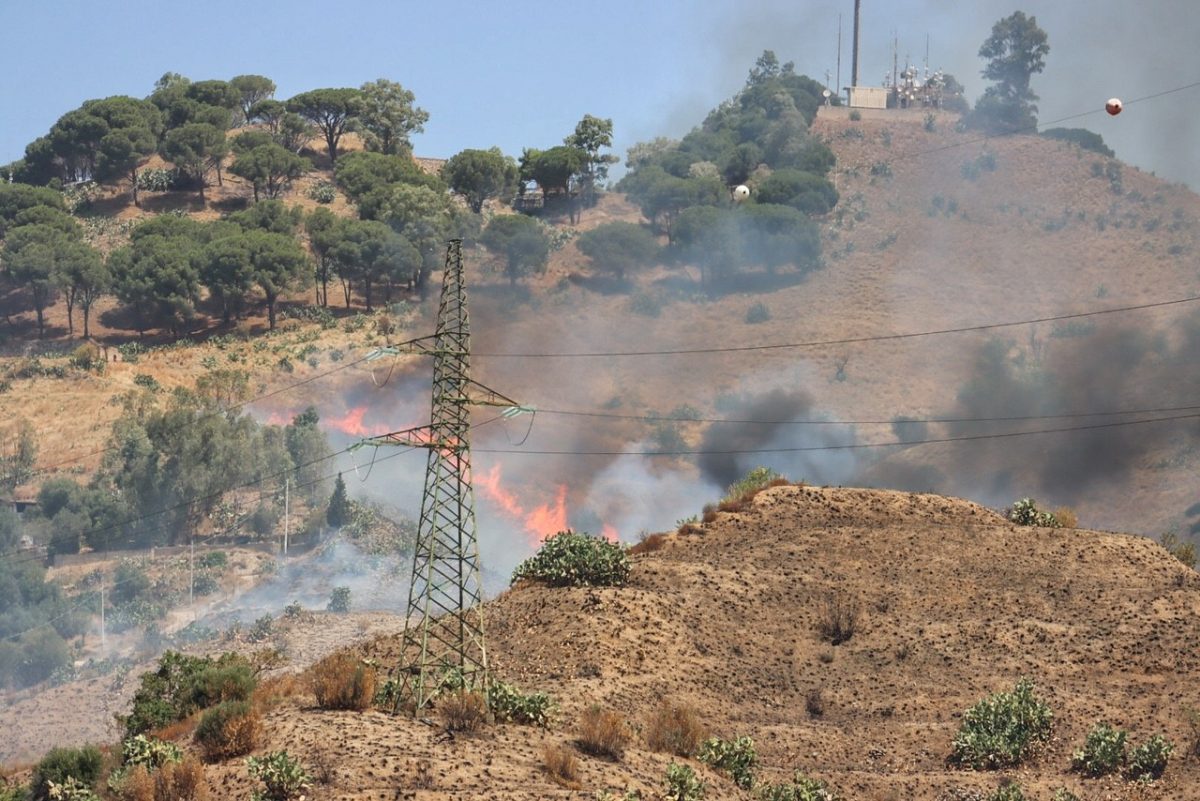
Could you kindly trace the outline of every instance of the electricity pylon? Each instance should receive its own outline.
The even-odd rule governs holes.
[[[470,379],[470,332],[463,272],[461,240],[455,239],[448,245],[435,335],[407,342],[403,348],[383,348],[378,355],[406,352],[431,354],[434,358],[431,423],[365,440],[364,445],[393,444],[429,450],[400,662],[396,669],[399,685],[396,706],[411,699],[415,712],[425,706],[437,693],[450,672],[460,673],[463,685],[487,692],[488,672],[470,458],[470,406],[484,405],[524,411],[516,402]]]

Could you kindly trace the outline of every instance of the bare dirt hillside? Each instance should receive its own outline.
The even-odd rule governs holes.
[[[285,748],[309,764],[333,766],[311,792],[312,799],[591,798],[599,788],[638,789],[654,798],[670,757],[648,751],[640,735],[619,763],[580,755],[582,790],[566,790],[552,783],[543,770],[543,745],[572,745],[579,713],[593,703],[616,711],[637,727],[663,698],[695,705],[707,730],[722,736],[751,735],[757,744],[762,777],[780,781],[797,768],[827,781],[845,799],[962,799],[1011,779],[1021,782],[1027,798],[1046,799],[1061,785],[1085,799],[1195,799],[1200,763],[1181,758],[1188,733],[1181,706],[1200,704],[1200,578],[1145,538],[1093,531],[1022,528],[973,503],[934,495],[787,486],[764,491],[745,512],[722,514],[698,534],[671,535],[663,549],[636,557],[629,587],[555,590],[529,584],[509,591],[488,605],[489,648],[497,675],[526,689],[549,691],[561,707],[550,730],[499,724],[473,736],[448,736],[433,717],[417,720],[369,712],[318,712],[302,693],[268,712],[265,750]],[[1012,687],[1019,677],[1029,676],[1055,712],[1054,738],[1032,764],[1005,772],[964,772],[946,763],[962,712],[985,695]],[[1160,732],[1179,745],[1163,779],[1145,788],[1114,779],[1085,780],[1069,771],[1071,753],[1099,719],[1129,730],[1135,743]],[[862,608],[853,637],[835,648],[817,634],[824,603],[833,594]],[[242,762],[209,767],[209,782],[220,798],[246,797],[251,788]],[[727,779],[693,762],[709,783],[708,799],[750,798]],[[397,660],[395,634],[359,649],[386,668]],[[814,693],[823,701],[820,715],[810,709]]]

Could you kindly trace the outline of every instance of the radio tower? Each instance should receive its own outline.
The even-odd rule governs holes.
[[[391,444],[428,449],[427,465],[400,662],[396,669],[399,683],[396,708],[411,698],[415,711],[425,707],[437,693],[449,674],[460,673],[465,686],[488,691],[488,675],[476,526],[471,478],[469,406],[476,405],[509,407],[508,417],[523,410],[516,402],[472,380],[469,372],[470,332],[464,281],[461,240],[453,239],[448,245],[435,335],[405,343],[405,348],[384,348],[379,354],[413,352],[434,355],[431,423],[366,440],[363,445]]]

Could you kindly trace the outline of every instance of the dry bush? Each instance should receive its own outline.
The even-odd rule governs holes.
[[[654,552],[662,549],[665,545],[666,535],[661,533],[655,533],[647,536],[627,551],[630,555]]]
[[[289,673],[272,677],[261,682],[256,688],[253,695],[254,702],[261,707],[270,708],[284,700],[304,694],[309,688],[300,674]]]
[[[1078,516],[1074,509],[1065,505],[1054,510],[1053,515],[1058,521],[1061,527],[1072,529],[1078,528]]]
[[[319,743],[314,751],[307,757],[306,762],[312,769],[312,774],[316,781],[325,785],[330,785],[334,782],[337,760],[325,744]]]
[[[734,498],[727,498],[721,501],[717,508],[721,512],[742,512],[752,507],[754,499],[764,490],[775,487],[792,485],[787,479],[780,477],[771,480],[763,485],[746,491]]]
[[[821,688],[813,688],[806,694],[806,710],[811,717],[820,717],[824,714],[825,708],[825,699]]]
[[[213,762],[246,755],[255,749],[262,740],[263,729],[261,712],[247,702],[224,702],[204,712],[194,736],[206,761]]]
[[[432,769],[432,763],[428,760],[422,759],[417,761],[413,767],[411,783],[413,789],[434,789],[434,783]]]
[[[121,801],[156,801],[154,780],[146,767],[142,765],[136,765],[127,772],[121,781],[119,790],[117,794]]]
[[[573,790],[581,789],[578,759],[572,751],[560,745],[553,745],[547,744],[543,749],[543,762],[546,772],[555,783],[565,788]]]
[[[717,508],[711,504],[707,504],[703,507],[702,514],[702,523],[708,524],[717,521]]]
[[[481,728],[487,719],[488,713],[487,701],[480,693],[460,691],[448,694],[438,701],[437,708],[446,730],[454,732],[474,732]]]
[[[154,801],[208,801],[209,796],[204,767],[195,757],[190,756],[179,762],[165,764],[154,773]]]
[[[835,646],[850,640],[858,626],[861,610],[858,600],[836,591],[827,594],[822,601],[818,623],[818,630],[822,638]]]
[[[375,694],[377,678],[375,670],[347,652],[339,652],[327,657],[314,665],[308,670],[309,684],[319,708],[329,710],[364,710],[370,707]]]
[[[586,709],[580,716],[578,746],[586,753],[618,760],[623,756],[624,750],[630,738],[628,728],[622,718],[614,712],[604,710],[596,704]]]
[[[177,741],[191,737],[197,726],[202,712],[196,712],[188,717],[171,723],[163,727],[149,732],[155,738],[166,741]]]
[[[670,753],[675,755],[689,757],[693,756],[707,735],[692,707],[665,701],[652,714],[645,725],[645,736],[648,747],[653,751]]]

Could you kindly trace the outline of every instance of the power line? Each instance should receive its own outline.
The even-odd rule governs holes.
[[[992,134],[985,134],[966,140],[920,150],[914,150],[902,153],[886,161],[893,162],[929,155],[1017,134],[1038,133],[1039,128],[1057,125],[1061,123],[1102,113],[1100,109],[1094,109],[1065,116],[1045,122],[1036,122],[1032,124],[1018,127],[1004,133]],[[1124,102],[1126,106],[1148,101],[1172,94],[1200,87],[1200,80],[1191,83],[1132,99]],[[835,165],[833,172],[843,174],[849,171],[863,166],[867,163],[862,161],[843,169]]]
[[[1168,300],[1082,312],[1061,314],[1037,318],[903,333],[784,343],[740,346],[692,348],[665,350],[518,353],[510,352],[481,352],[471,354],[477,357],[500,358],[597,358],[664,356],[744,352],[823,347],[828,346],[911,339],[932,336],[975,332],[1043,323],[1070,320],[1103,315],[1182,305],[1200,301],[1200,296],[1189,296]]]
[[[1081,426],[937,438],[920,440],[834,445],[714,450],[660,451],[592,451],[558,450],[495,449],[479,448],[474,450],[481,453],[541,455],[584,456],[644,456],[648,457],[757,454],[869,449],[889,447],[906,447],[929,444],[998,439],[1101,429],[1193,419],[1200,419],[1200,413],[1138,420],[1093,424]]]
[[[1200,405],[1177,406],[1086,412],[1067,412],[1055,414],[999,416],[995,417],[939,417],[917,418],[909,417],[885,419],[815,419],[769,420],[621,414],[584,410],[566,410],[536,407],[536,413],[563,416],[655,422],[710,424],[769,425],[886,425],[918,423],[942,424],[949,423],[978,423],[1009,422],[1148,414],[1200,410]]]

